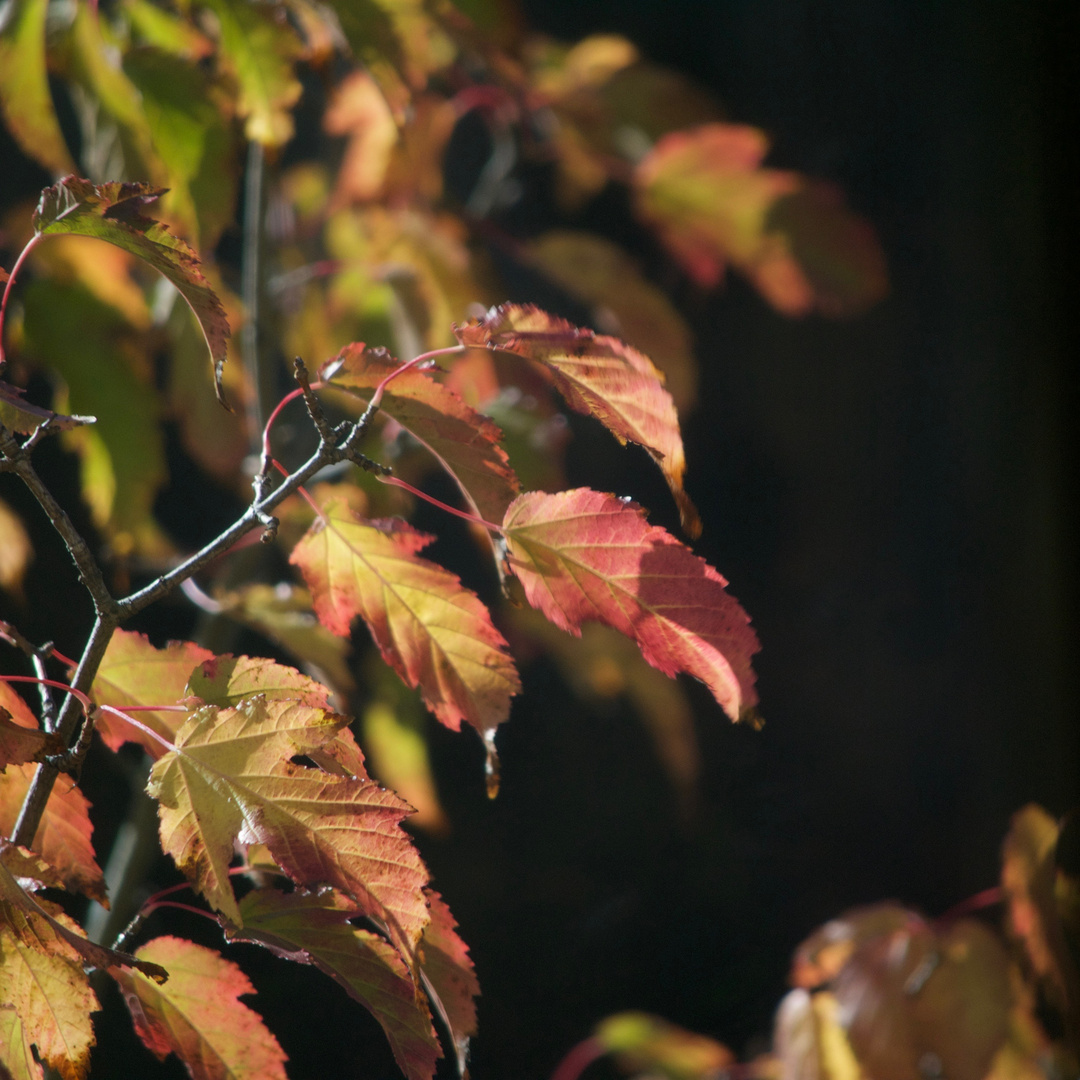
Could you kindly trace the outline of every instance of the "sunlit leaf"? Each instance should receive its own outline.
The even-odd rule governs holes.
[[[246,121],[245,130],[248,139],[270,147],[281,147],[291,138],[294,128],[291,110],[299,98],[302,89],[294,71],[294,63],[303,53],[303,45],[283,16],[284,12],[273,4],[251,3],[246,0],[206,0],[207,5],[217,16],[220,23],[222,55],[239,85],[238,112]]]
[[[11,721],[25,729],[39,729],[39,724],[37,718],[23,699],[10,683],[0,680],[0,705],[6,712]]]
[[[45,30],[48,0],[23,0],[8,5],[0,26],[0,108],[8,128],[23,151],[54,174],[62,174],[72,171],[74,165],[61,131],[49,89],[47,76]]]
[[[323,117],[324,131],[333,136],[349,136],[338,174],[332,204],[338,206],[355,201],[364,201],[379,195],[382,190],[393,147],[398,141],[398,128],[382,94],[369,74],[363,71],[353,71],[338,85]]]
[[[682,671],[702,680],[733,721],[745,717],[757,701],[750,659],[760,646],[743,609],[725,590],[726,579],[663,529],[648,524],[641,509],[632,503],[583,488],[557,494],[526,493],[512,504],[504,520],[509,569],[520,581],[529,602],[560,628],[579,635],[583,623],[596,620],[634,639],[647,662],[670,677]]]
[[[501,433],[494,423],[468,406],[454,393],[423,372],[411,369],[389,383],[382,398],[381,411],[396,421],[422,443],[457,482],[468,500],[485,519],[497,523],[519,490],[517,480],[500,445]],[[322,374],[335,385],[360,394],[367,400],[382,380],[400,365],[384,350],[374,350],[355,344],[346,347],[324,367]]]
[[[261,657],[212,656],[201,662],[191,675],[187,688],[188,693],[199,698],[206,704],[228,707],[236,705],[244,698],[260,694],[271,700],[292,700],[318,708],[329,708],[329,692],[326,687],[295,669]]]
[[[640,1012],[625,1012],[608,1017],[597,1026],[595,1037],[607,1052],[616,1054],[626,1069],[636,1072],[642,1071],[676,1080],[706,1080],[721,1073],[724,1068],[734,1063],[735,1057],[725,1046],[708,1037],[683,1029],[659,1017]]]
[[[165,478],[165,449],[159,422],[161,403],[149,376],[145,341],[111,306],[102,303],[80,286],[35,280],[25,292],[27,349],[34,358],[58,371],[64,381],[71,407],[100,414],[99,423],[65,432],[65,441],[80,454],[83,492],[98,526],[109,530],[116,548],[124,554],[134,549],[162,556],[170,545],[151,515],[154,499]]]
[[[0,1071],[5,1070],[12,1080],[42,1080],[43,1074],[41,1066],[34,1058],[29,1034],[13,1004],[0,1005]]]
[[[221,371],[225,361],[229,327],[222,305],[202,274],[197,257],[184,241],[172,235],[164,225],[142,214],[142,208],[160,195],[161,191],[145,184],[108,183],[96,187],[88,181],[69,176],[43,192],[33,219],[34,230],[43,235],[75,234],[94,237],[116,245],[146,261],[172,282],[184,297],[197,318],[211,354],[216,387],[221,397]]]
[[[869,227],[841,205],[836,195],[794,173],[759,167],[768,147],[765,135],[758,129],[732,124],[709,124],[663,137],[635,169],[634,185],[639,213],[657,227],[662,240],[694,279],[708,288],[719,283],[729,262],[750,278],[769,301],[785,314],[800,315],[816,309],[832,315],[853,314],[881,298],[886,287],[882,254]]]
[[[107,906],[107,897],[103,873],[96,861],[92,840],[93,827],[89,815],[90,803],[69,777],[63,777],[54,786],[30,846],[37,853],[60,874],[65,888],[88,896]],[[12,833],[24,800],[36,771],[34,766],[25,764],[20,766],[11,765],[0,777],[0,836]],[[42,736],[47,740],[56,741],[54,737]]]
[[[553,373],[555,384],[573,409],[599,419],[623,444],[630,440],[644,447],[659,465],[678,504],[685,532],[697,537],[701,527],[697,512],[682,486],[686,460],[672,396],[663,388],[663,377],[647,357],[619,340],[576,327],[535,307],[507,304],[454,329],[461,343],[498,349],[541,363]]]
[[[408,685],[419,688],[426,704],[442,722],[456,731],[464,719],[482,733],[490,732],[507,717],[511,698],[521,687],[505,641],[477,596],[462,586],[457,576],[415,554],[434,539],[399,521],[368,522],[355,516],[344,504],[335,500],[324,505],[323,516],[294,550],[290,561],[299,566],[312,592],[317,615],[335,633],[348,634],[352,618],[362,616],[384,658]]]
[[[169,980],[162,986],[135,971],[111,970],[131,1012],[137,1034],[160,1061],[172,1053],[177,1055],[195,1080],[285,1080],[285,1053],[257,1013],[238,1000],[256,991],[239,967],[210,949],[179,938],[160,936],[137,950],[138,957],[164,966],[169,972]]]
[[[393,941],[407,957],[412,955],[428,917],[421,889],[426,877],[421,860],[399,824],[410,808],[365,777],[335,776],[290,760],[333,741],[348,720],[344,717],[288,701],[268,701],[256,696],[229,710],[208,706],[197,710],[175,736],[176,749],[158,760],[151,773],[147,791],[159,801],[161,844],[209,902],[236,926],[242,923],[227,873],[236,841],[265,844],[285,874],[309,888],[328,883],[355,899],[366,914],[386,925]]]
[[[87,416],[65,416],[25,401],[22,390],[0,380],[0,423],[11,431],[30,434],[47,421],[50,427],[59,430],[69,430],[82,425],[96,422],[95,418]]]
[[[155,648],[144,634],[117,629],[111,639],[92,686],[91,695],[98,705],[110,705],[122,709],[132,705],[175,705],[185,697],[188,680],[197,665],[213,659],[213,653],[191,642],[174,642],[161,649]],[[99,713],[96,729],[110,749],[116,750],[125,742],[137,742],[153,757],[160,757],[164,751],[160,742],[108,713]],[[136,714],[140,721],[170,741],[188,717],[186,712],[147,712]]]
[[[442,897],[430,887],[426,891],[429,901],[431,920],[424,932],[424,974],[438,998],[444,1020],[452,1033],[459,1060],[459,1071],[463,1072],[469,1041],[477,1032],[476,998],[481,994],[468,948],[457,932],[457,923]]]
[[[391,944],[369,931],[355,928],[347,921],[358,914],[356,905],[331,889],[315,894],[285,894],[269,888],[251,891],[240,904],[244,929],[235,936],[265,945],[286,958],[317,967],[345,989],[350,996],[367,1008],[383,1027],[397,1063],[408,1080],[430,1080],[440,1053],[427,1004],[417,993],[409,969]]]

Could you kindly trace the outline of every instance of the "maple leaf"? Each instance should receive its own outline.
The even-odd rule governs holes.
[[[322,516],[295,548],[289,560],[299,566],[308,584],[319,619],[333,631],[345,636],[355,615],[363,617],[383,657],[408,685],[419,688],[426,704],[443,724],[457,731],[463,719],[482,733],[491,731],[508,716],[510,699],[521,686],[504,638],[493,625],[487,610],[476,595],[462,586],[457,576],[415,554],[434,539],[401,522],[369,522],[355,516],[343,502],[331,499],[322,510]]]
[[[789,315],[805,314],[816,308],[833,315],[856,313],[875,302],[887,291],[883,256],[869,226],[845,209],[830,187],[810,183],[796,173],[759,167],[769,143],[761,130],[743,125],[713,123],[665,135],[635,167],[634,186],[639,213],[657,227],[663,241],[689,274],[706,288],[718,284],[729,261],[747,275],[776,308]]]
[[[167,936],[154,939],[136,951],[138,958],[168,967],[170,980],[162,986],[135,971],[109,970],[122,992],[141,1040],[160,1061],[175,1052],[195,1080],[285,1080],[285,1053],[258,1014],[238,1000],[256,990],[238,966],[214,951],[180,938]]]
[[[281,869],[296,882],[310,888],[326,882],[354,898],[367,915],[381,922],[405,956],[412,956],[428,916],[422,891],[426,872],[411,842],[398,823],[410,812],[407,804],[366,777],[334,775],[290,761],[334,741],[347,718],[291,701],[271,701],[255,696],[231,710],[208,706],[196,710],[176,735],[175,748],[154,764],[147,791],[159,801],[161,845],[209,902],[236,926],[243,925],[227,874],[235,842],[265,844]]]
[[[70,234],[88,236],[109,242],[137,256],[155,268],[173,283],[191,308],[203,332],[212,360],[215,384],[219,400],[224,401],[221,379],[229,333],[228,320],[220,301],[202,274],[198,257],[183,240],[171,234],[166,226],[142,214],[142,207],[158,198],[164,192],[147,184],[112,182],[97,186],[84,179],[69,176],[43,191],[33,217],[35,233],[44,236]]]
[[[557,387],[573,410],[598,418],[624,445],[628,440],[643,446],[660,466],[679,508],[683,528],[691,537],[701,534],[699,515],[682,487],[686,461],[674,401],[663,385],[663,377],[648,357],[615,338],[595,334],[532,306],[508,304],[489,310],[485,316],[454,327],[461,344],[494,348],[538,362],[550,371]]]
[[[395,378],[384,389],[380,409],[418,439],[455,480],[472,509],[487,521],[498,522],[520,488],[501,443],[502,433],[493,421],[472,409],[454,392],[413,367]],[[350,344],[322,368],[322,377],[337,386],[355,393],[367,391],[367,399],[384,378],[401,366],[383,349],[367,349],[361,344]]]
[[[73,782],[69,778],[54,785],[30,847],[61,875],[63,888],[84,893],[107,907],[107,896],[103,873],[96,861],[91,839],[93,828],[89,816],[89,802]],[[0,778],[0,835],[10,835],[36,770],[31,764],[10,767]]]
[[[440,1053],[427,1004],[418,994],[409,970],[395,949],[377,934],[351,926],[348,920],[359,913],[354,903],[332,889],[313,894],[297,892],[288,895],[271,888],[251,891],[239,904],[244,922],[243,930],[229,933],[231,939],[257,942],[289,959],[318,967],[372,1013],[384,1030],[397,1063],[408,1080],[430,1080]],[[427,958],[427,933],[425,929],[424,952]]]
[[[649,525],[641,508],[631,502],[583,488],[555,494],[527,493],[512,503],[503,522],[510,569],[521,582],[528,601],[557,626],[578,636],[587,620],[603,623],[634,639],[648,663],[670,677],[683,671],[703,681],[733,721],[746,716],[757,700],[750,660],[760,647],[743,608],[725,591],[726,579],[661,528]]]
[[[177,704],[186,696],[188,679],[198,664],[215,659],[213,653],[191,642],[172,642],[161,650],[153,646],[144,634],[117,630],[112,637],[91,688],[91,696],[96,703],[123,709],[130,706]],[[95,728],[108,747],[115,751],[125,742],[137,742],[154,758],[160,757],[164,751],[161,743],[109,713],[98,712]],[[187,719],[187,712],[147,712],[138,713],[141,722],[169,740]]]
[[[317,708],[329,708],[329,692],[326,687],[295,669],[265,658],[226,655],[211,657],[201,662],[192,673],[187,684],[187,692],[207,704],[230,708],[245,698],[260,694],[271,700],[292,700]]]
[[[42,761],[47,755],[61,753],[64,749],[63,742],[55,736],[37,729],[36,725],[32,728],[14,722],[12,715],[6,708],[0,705],[0,773],[9,765]]]

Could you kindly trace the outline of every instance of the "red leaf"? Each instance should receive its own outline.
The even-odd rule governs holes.
[[[273,889],[258,889],[246,895],[239,905],[244,922],[243,930],[228,934],[234,940],[246,940],[263,944],[288,959],[317,966],[373,1014],[385,1032],[399,1067],[409,1080],[431,1080],[439,1051],[426,1001],[418,996],[408,968],[392,945],[371,932],[352,927],[348,920],[359,913],[355,904],[331,889],[315,894],[285,894]]]
[[[409,686],[418,687],[426,703],[442,723],[457,731],[463,719],[485,734],[508,717],[510,699],[521,687],[504,638],[492,624],[489,613],[474,593],[464,588],[454,574],[414,554],[433,540],[402,522],[368,522],[355,516],[344,503],[331,499],[323,509],[323,516],[294,549],[290,561],[299,566],[313,595],[314,606],[321,621],[336,633],[347,635],[353,617],[363,616],[383,657]]]
[[[681,671],[701,679],[733,720],[743,718],[757,701],[750,659],[760,646],[741,605],[725,591],[726,579],[663,529],[648,524],[642,510],[633,503],[585,488],[556,494],[527,493],[512,503],[504,522],[510,568],[522,583],[528,601],[559,627],[577,635],[586,621],[602,622],[635,640],[647,662],[670,677]]]
[[[30,847],[62,876],[66,889],[80,892],[107,905],[107,897],[102,870],[97,864],[91,839],[93,828],[89,816],[89,802],[70,779],[62,779],[53,789]],[[0,778],[0,835],[10,835],[36,770],[33,765],[11,766]]]
[[[459,1059],[459,1070],[464,1076],[464,1064],[470,1038],[477,1033],[477,1019],[475,999],[481,992],[466,945],[457,932],[457,924],[447,905],[435,890],[427,888],[431,920],[423,933],[424,966],[424,974],[438,998],[445,1021],[452,1034]]]
[[[212,652],[190,642],[173,642],[159,650],[142,634],[119,630],[112,637],[91,689],[91,695],[97,704],[107,704],[121,709],[133,705],[170,705],[178,703],[186,697],[188,680],[196,666],[215,657]],[[160,743],[109,713],[99,713],[96,728],[109,748],[116,751],[124,742],[138,742],[154,758],[160,757],[164,751]],[[188,717],[187,712],[140,712],[137,719],[170,740]]]
[[[670,394],[663,388],[663,376],[647,357],[619,340],[574,326],[535,307],[508,304],[491,310],[483,317],[454,328],[462,344],[495,348],[538,362],[551,371],[556,385],[572,408],[600,420],[624,445],[628,440],[642,445],[659,464],[679,507],[684,530],[691,536],[699,536],[701,527],[697,512],[682,486],[685,459],[677,415]]]
[[[502,433],[492,421],[470,407],[455,393],[421,371],[409,369],[389,383],[384,392],[380,408],[426,446],[457,483],[471,506],[486,520],[497,523],[519,490],[519,484],[500,445]],[[385,377],[400,366],[384,349],[368,349],[359,343],[344,348],[336,358],[323,367],[322,376],[336,386],[356,392],[373,391]]]
[[[138,958],[167,967],[170,979],[162,986],[136,972],[110,969],[128,1004],[139,1038],[162,1061],[172,1052],[180,1058],[193,1080],[286,1080],[286,1055],[259,1015],[238,1000],[256,991],[239,967],[212,950],[175,937],[158,937],[138,950]]]

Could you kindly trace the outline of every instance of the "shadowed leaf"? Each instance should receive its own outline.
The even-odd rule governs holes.
[[[95,418],[87,416],[65,416],[24,401],[22,390],[0,380],[0,424],[12,431],[25,434],[30,434],[47,421],[52,429],[67,430],[95,422]]]
[[[616,339],[578,328],[535,307],[508,304],[489,310],[485,316],[454,328],[462,344],[498,349],[538,362],[551,371],[555,384],[572,408],[601,421],[624,445],[628,440],[643,446],[659,465],[679,506],[683,529],[692,537],[700,534],[701,526],[697,512],[682,486],[685,460],[679,425],[671,395],[664,389],[662,377],[648,357]]]
[[[224,707],[234,706],[245,698],[260,694],[271,700],[292,700],[318,708],[329,708],[329,692],[326,687],[295,669],[261,657],[223,655],[203,660],[192,673],[187,686],[188,693],[201,699],[204,703]]]
[[[402,522],[369,522],[355,516],[344,503],[333,499],[323,507],[323,515],[295,548],[290,561],[299,566],[312,593],[317,615],[334,633],[348,634],[352,618],[362,616],[384,658],[408,685],[419,688],[426,704],[445,725],[457,731],[463,719],[485,734],[507,718],[511,698],[521,687],[505,641],[481,601],[451,573],[415,554],[433,540]]]
[[[476,998],[481,994],[468,948],[457,932],[457,923],[443,899],[435,890],[428,888],[426,892],[429,901],[431,920],[425,930],[423,940],[424,956],[423,971],[438,997],[445,1021],[451,1030],[459,1060],[459,1071],[463,1072],[469,1041],[477,1032]]]
[[[760,646],[743,609],[725,590],[726,579],[660,527],[649,526],[641,509],[631,502],[584,488],[552,495],[528,492],[512,504],[504,520],[509,568],[521,582],[528,601],[558,627],[577,635],[586,621],[602,622],[635,640],[647,662],[669,677],[683,671],[703,681],[733,721],[745,717],[757,701],[750,659]]]
[[[720,1074],[724,1068],[734,1063],[735,1057],[726,1047],[710,1038],[684,1029],[655,1016],[640,1012],[625,1012],[608,1017],[597,1026],[595,1037],[608,1053],[616,1054],[624,1068],[634,1072],[643,1071],[674,1080],[703,1080]]]
[[[10,1004],[0,1005],[0,1070],[6,1069],[6,1074],[12,1080],[43,1080],[43,1069],[33,1056],[32,1041],[14,1006]]]
[[[0,773],[9,765],[19,765],[31,762],[41,762],[47,755],[61,753],[65,747],[60,739],[34,727],[30,728],[14,722],[7,709],[0,705]]]
[[[137,1034],[160,1061],[175,1052],[194,1080],[286,1080],[285,1053],[257,1013],[238,1000],[256,991],[239,967],[212,950],[176,937],[158,937],[137,950],[138,958],[165,966],[171,976],[163,986],[134,971],[110,970],[131,1012]]]

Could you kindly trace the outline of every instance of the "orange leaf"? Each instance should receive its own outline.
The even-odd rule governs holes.
[[[431,1080],[439,1050],[426,1001],[417,995],[411,974],[395,949],[378,935],[352,927],[348,920],[358,914],[356,905],[331,889],[317,894],[285,894],[273,889],[258,889],[245,896],[240,906],[245,928],[231,937],[260,943],[291,960],[314,965],[330,977],[373,1014],[383,1028],[399,1067],[409,1080]],[[427,953],[427,936],[425,932],[425,957]]]
[[[612,627],[635,641],[647,662],[668,676],[684,671],[703,681],[733,721],[745,717],[757,701],[750,659],[760,646],[741,605],[725,591],[726,579],[663,529],[649,525],[641,509],[633,503],[583,488],[557,494],[527,493],[512,503],[504,521],[510,569],[522,583],[528,601],[557,626],[579,636],[584,622],[595,621]]]
[[[138,950],[139,958],[166,966],[171,977],[161,986],[135,971],[110,970],[130,1009],[137,1034],[160,1061],[175,1052],[194,1080],[285,1080],[286,1055],[259,1015],[238,1000],[256,991],[239,967],[210,949],[176,937],[158,937]]]
[[[471,506],[488,521],[498,522],[519,490],[519,484],[500,445],[502,433],[492,421],[470,407],[455,393],[417,369],[409,369],[388,384],[383,395],[380,409],[426,446],[457,483]],[[360,344],[351,344],[322,368],[322,377],[351,392],[366,392],[367,399],[383,379],[400,366],[384,349],[368,349]]]
[[[107,905],[106,890],[102,871],[96,861],[91,839],[93,827],[89,817],[89,802],[69,778],[63,779],[54,786],[31,845],[32,849],[60,874],[67,889],[80,892]],[[10,767],[0,778],[0,835],[11,835],[20,809],[36,770],[32,764]]]
[[[235,925],[243,925],[227,874],[236,841],[265,844],[283,872],[307,889],[329,883],[355,899],[366,914],[386,925],[391,937],[406,956],[412,956],[428,916],[421,889],[427,878],[422,862],[399,823],[410,811],[406,804],[365,777],[333,775],[292,762],[292,758],[333,743],[347,718],[289,701],[271,701],[258,697],[245,700],[234,710],[207,706],[195,711],[176,735],[175,748],[154,764],[147,791],[158,800],[162,846],[210,903]]]
[[[47,755],[61,753],[64,749],[63,743],[57,736],[14,722],[12,714],[0,704],[0,773],[7,765],[42,761]]]
[[[699,536],[701,527],[697,512],[682,486],[685,460],[678,420],[671,396],[663,387],[663,376],[646,356],[615,338],[597,335],[591,330],[578,328],[535,307],[508,304],[491,310],[481,319],[474,319],[454,329],[462,344],[497,348],[543,364],[553,375],[555,384],[573,409],[599,419],[624,445],[628,440],[642,445],[659,464],[679,507],[684,530],[691,536]]]
[[[447,905],[435,890],[428,888],[424,890],[429,900],[431,920],[424,932],[423,941],[424,956],[423,971],[441,1006],[441,1011],[454,1039],[459,1059],[459,1071],[463,1074],[469,1039],[477,1033],[477,1019],[475,999],[481,992],[466,945],[457,932],[457,924]]]
[[[191,642],[174,642],[161,649],[155,648],[143,634],[119,630],[114,633],[91,689],[91,695],[97,704],[107,704],[121,709],[133,705],[170,705],[178,703],[185,697],[188,679],[197,665],[214,658],[214,654]],[[108,713],[99,713],[96,729],[110,749],[116,750],[125,742],[138,742],[152,757],[159,758],[164,751],[160,743]],[[139,712],[140,721],[170,740],[187,717],[186,712]]]
[[[323,509],[323,520],[317,521],[293,551],[290,561],[299,566],[313,595],[315,609],[321,621],[333,631],[345,636],[355,615],[363,616],[384,658],[409,686],[418,687],[427,705],[443,724],[457,731],[463,719],[485,734],[507,718],[511,698],[521,687],[505,641],[477,596],[462,586],[456,575],[414,554],[433,540],[402,522],[367,522],[355,516],[344,503],[331,499]]]

